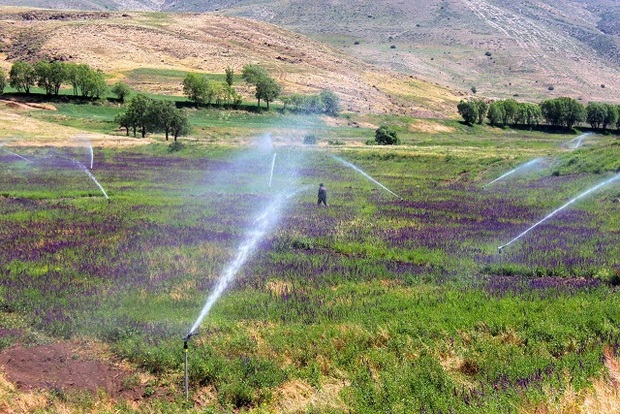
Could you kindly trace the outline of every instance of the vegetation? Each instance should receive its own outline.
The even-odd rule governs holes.
[[[375,140],[376,144],[383,145],[396,145],[400,144],[400,140],[395,130],[390,127],[386,125],[381,125],[375,132]]]
[[[531,127],[539,125],[543,120],[553,127],[563,127],[570,129],[579,124],[586,122],[590,124],[592,128],[605,130],[609,128],[617,127],[619,119],[619,106],[607,103],[590,102],[586,108],[577,100],[570,98],[562,97],[543,101],[539,104],[522,103],[512,99],[492,101],[489,105],[481,99],[461,100],[457,106],[457,110],[466,122],[471,125],[475,123],[482,124],[485,116],[491,126],[527,126]]]
[[[117,96],[118,100],[122,103],[124,103],[125,99],[128,97],[131,92],[131,88],[125,83],[119,81],[112,86],[111,91],[113,93]]]
[[[0,94],[2,94],[3,93],[6,86],[7,81],[6,80],[6,75],[3,69],[1,67],[0,69]]]
[[[172,134],[175,142],[179,136],[189,134],[190,130],[189,118],[184,110],[176,108],[176,105],[171,101],[151,99],[142,94],[138,94],[129,101],[126,111],[118,114],[115,118],[115,122],[125,129],[128,136],[131,128],[135,137],[139,129],[143,139],[148,132],[165,132],[165,141],[169,141],[169,135]]]
[[[269,104],[278,98],[281,91],[281,87],[274,79],[270,77],[267,71],[263,68],[257,65],[245,65],[242,72],[242,78],[249,84],[254,86],[256,91],[255,96],[257,99],[257,104],[259,108],[261,100],[266,102],[267,109],[269,109]]]

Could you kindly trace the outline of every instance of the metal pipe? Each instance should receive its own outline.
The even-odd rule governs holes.
[[[188,372],[188,344],[189,334],[187,338],[187,339],[184,340],[184,371],[185,387],[185,391],[186,403],[188,402],[189,398],[189,393]]]
[[[506,246],[500,246],[498,249],[499,259],[499,263],[501,275],[502,277],[504,272],[503,273],[502,262],[502,249]]]

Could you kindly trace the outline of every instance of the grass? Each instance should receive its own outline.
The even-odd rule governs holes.
[[[364,146],[374,129],[325,126],[322,119],[280,114],[204,109],[190,112],[197,131],[180,152],[169,153],[163,143],[131,149],[95,149],[94,175],[112,198],[108,204],[88,177],[67,158],[85,162],[88,148],[22,148],[35,163],[31,165],[0,152],[4,168],[0,178],[0,324],[3,348],[18,342],[85,337],[110,344],[114,354],[129,361],[137,372],[148,372],[156,379],[138,411],[195,412],[281,411],[292,402],[286,391],[293,384],[316,395],[338,383],[337,390],[321,403],[306,401],[300,409],[309,412],[382,412],[405,411],[510,412],[551,406],[550,397],[573,389],[584,402],[592,384],[605,378],[604,349],[618,350],[620,303],[610,282],[619,270],[617,238],[620,224],[614,213],[618,187],[613,185],[572,206],[504,251],[500,260],[495,249],[555,208],[615,171],[618,147],[614,136],[595,137],[573,152],[562,145],[574,137],[552,132],[469,127],[453,120],[427,120],[452,132],[411,132],[410,126],[420,119],[370,116],[363,121],[395,124],[405,144],[395,147]],[[195,319],[226,264],[235,258],[256,217],[275,191],[289,191],[299,189],[251,255],[190,342],[190,393],[202,403],[187,408],[180,396],[182,384],[181,338]],[[86,130],[109,131],[116,106],[59,104],[57,113],[33,112],[33,116]],[[241,135],[257,137],[272,130],[277,158],[273,189],[266,186],[273,150],[231,144]],[[327,149],[301,145],[302,137],[278,144],[279,137],[310,129],[323,139],[340,139],[344,145]],[[482,186],[515,166],[541,155],[548,159],[534,169],[519,172],[487,188]],[[402,197],[397,199],[328,155],[328,151],[353,163]],[[316,183],[328,183],[330,208],[316,209]],[[72,397],[62,403],[87,411],[97,401],[92,399]],[[120,412],[135,412],[128,404],[105,403]],[[159,388],[180,398],[159,398]],[[210,134],[226,134],[210,142]]]

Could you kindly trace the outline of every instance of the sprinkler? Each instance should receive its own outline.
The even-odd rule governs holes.
[[[505,246],[506,248],[506,245],[503,245],[498,247],[499,260],[499,264],[500,270],[503,277],[502,259],[502,251]]]
[[[189,399],[189,393],[188,370],[188,342],[191,338],[193,336],[197,335],[197,332],[193,331],[190,332],[182,339],[184,343],[183,347],[184,357],[184,381],[185,391],[186,403]]]

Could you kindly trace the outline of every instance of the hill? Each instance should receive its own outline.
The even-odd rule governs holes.
[[[206,11],[245,17],[275,24],[329,43],[368,62],[468,92],[474,86],[481,95],[503,98],[516,95],[519,99],[534,101],[550,97],[567,95],[587,101],[593,100],[614,101],[620,89],[620,18],[620,4],[612,0],[552,0],[513,2],[502,0],[428,0],[412,2],[393,0],[380,0],[369,2],[279,0],[267,2],[253,0],[177,1],[173,0],[147,1],[20,1],[0,0],[0,4],[16,4],[36,6],[105,10],[147,10],[185,12],[190,11]]]
[[[273,25],[243,18],[211,14],[82,12],[3,8],[0,12],[0,41],[2,45],[2,65],[7,71],[15,60],[35,61],[45,58],[86,63],[110,75],[110,82],[123,78],[137,90],[175,95],[182,95],[181,78],[188,72],[224,73],[225,68],[231,66],[238,75],[245,64],[260,64],[267,68],[284,87],[284,94],[296,92],[314,93],[326,88],[334,91],[341,97],[345,111],[371,113],[397,113],[428,117],[444,116],[455,112],[455,104],[459,97],[447,89],[396,72],[381,70],[337,49],[307,37]],[[251,91],[239,84],[242,93],[249,99],[253,99]]]

